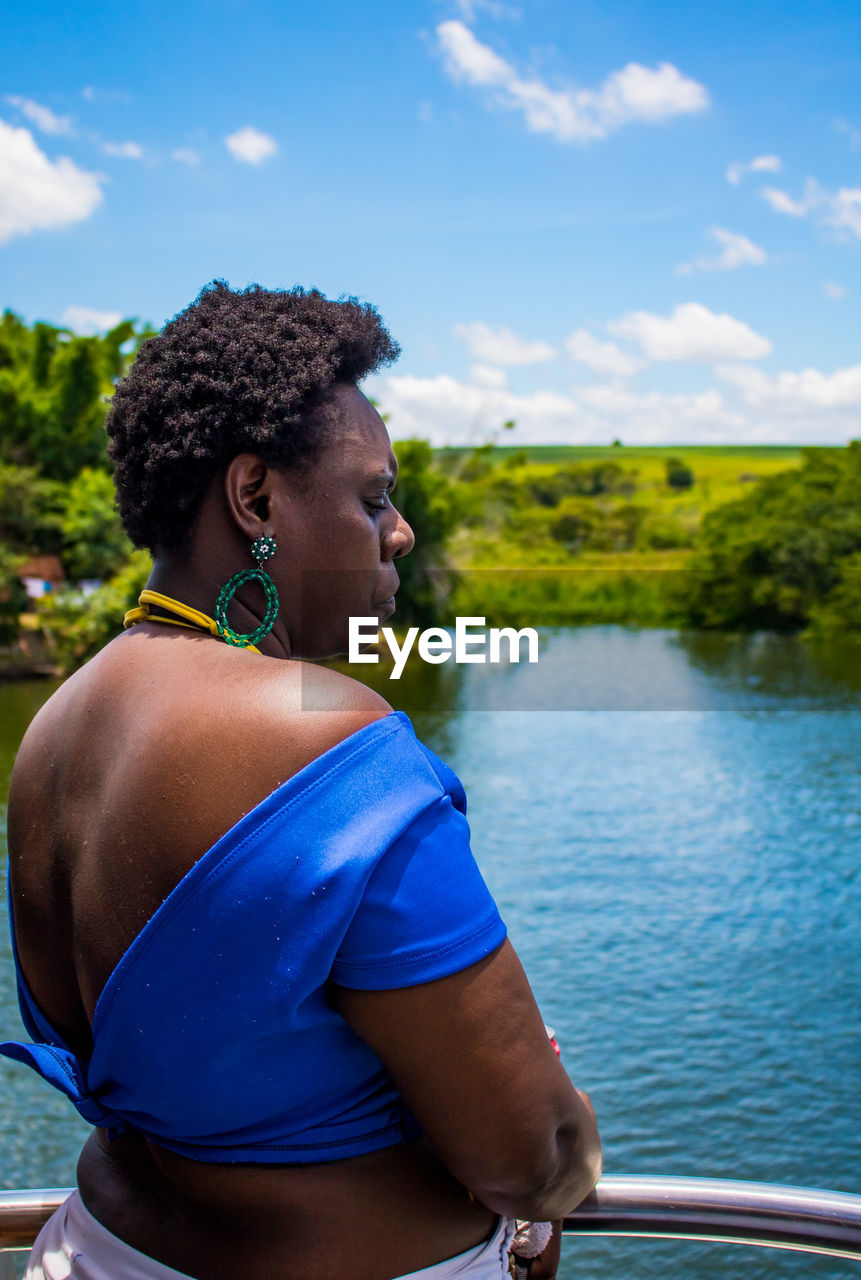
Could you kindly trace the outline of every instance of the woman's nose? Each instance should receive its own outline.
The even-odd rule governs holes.
[[[397,515],[397,525],[386,534],[384,540],[383,555],[385,559],[391,559],[408,554],[414,546],[415,538],[410,526],[398,512]]]

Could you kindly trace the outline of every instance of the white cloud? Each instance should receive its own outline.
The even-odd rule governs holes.
[[[494,330],[482,321],[468,324],[458,324],[454,326],[455,334],[465,340],[471,353],[477,360],[490,365],[512,366],[539,363],[555,358],[557,354],[554,348],[542,341],[526,341],[505,327]]]
[[[726,173],[727,181],[734,185],[738,185],[745,174],[755,172],[779,172],[782,167],[780,158],[775,155],[764,155],[753,158],[749,163],[733,163],[728,166]]]
[[[49,229],[67,225],[88,218],[102,201],[101,175],[80,170],[67,156],[52,161],[39,149],[30,131],[25,128],[13,128],[0,119],[0,243],[4,243],[17,234],[27,234],[39,229]]]
[[[192,148],[180,147],[175,149],[171,153],[171,159],[178,162],[191,166],[197,166],[200,162],[200,154]]]
[[[721,394],[714,388],[695,394],[673,394],[656,391],[637,393],[625,387],[596,385],[582,389],[578,394],[582,402],[617,422],[624,420],[626,439],[633,435],[642,442],[679,441],[743,428],[745,420],[743,415],[727,407]]]
[[[543,390],[518,395],[505,388],[482,388],[444,375],[428,378],[396,376],[378,380],[373,393],[390,419],[390,428],[395,439],[417,434],[436,445],[481,443],[498,436],[503,423],[512,419],[517,425],[510,439],[516,443],[605,444],[618,436],[629,444],[729,443],[843,443],[858,435],[858,408],[861,403],[861,365],[826,376],[815,369],[769,377],[748,366],[719,367],[727,395],[714,387],[688,394],[655,391],[638,392],[619,384],[576,387],[565,395]]]
[[[693,270],[717,271],[734,269],[746,264],[761,265],[767,260],[766,252],[742,234],[729,231],[723,228],[715,226],[708,230],[709,236],[723,246],[722,252],[716,256],[700,256],[691,263],[683,263],[676,269],[679,274],[690,274]]]
[[[144,154],[143,149],[139,144],[133,141],[126,141],[121,143],[105,142],[102,145],[102,150],[108,155],[121,158],[134,159],[142,159]]]
[[[773,188],[763,188],[760,194],[769,204],[774,211],[795,217],[804,217],[809,211],[806,202],[793,200],[786,192]]]
[[[515,421],[516,429],[512,434],[512,442],[535,440],[562,442],[576,439],[580,409],[571,397],[547,391],[537,391],[530,395],[518,395],[503,388],[486,388],[465,383],[445,375],[425,379],[408,375],[388,377],[375,393],[383,411],[390,415],[390,430],[395,439],[417,434],[437,445],[453,443],[472,444],[483,442],[499,430],[506,421]]]
[[[510,438],[517,443],[605,444],[620,434],[629,443],[676,443],[744,439],[749,427],[743,414],[726,405],[720,393],[713,389],[691,395],[650,392],[639,394],[616,385],[579,388],[566,395],[540,390],[524,396],[504,389],[485,390],[443,375],[431,378],[389,376],[375,391],[395,439],[416,434],[436,444],[475,444],[494,437],[506,420],[517,424]]]
[[[829,375],[811,367],[798,373],[787,371],[772,375],[748,366],[719,365],[715,371],[719,377],[740,391],[745,402],[755,408],[774,406],[788,413],[802,413],[812,410],[825,410],[861,408],[861,364],[837,370]]]
[[[482,364],[476,364],[471,367],[470,376],[472,383],[477,386],[496,389],[505,387],[507,382],[507,376],[503,368],[495,367]]]
[[[623,352],[615,343],[599,341],[584,329],[578,329],[566,339],[565,346],[572,359],[586,365],[595,372],[613,377],[630,377],[646,366],[644,361]]]
[[[847,290],[842,286],[833,282],[826,282],[823,287],[825,295],[832,299],[840,299],[846,296]]]
[[[771,352],[773,343],[727,313],[714,313],[700,303],[678,304],[669,318],[643,311],[630,312],[606,326],[613,336],[632,340],[639,344],[647,359],[658,362],[673,361],[708,363],[723,360],[745,360],[762,358]]]
[[[71,118],[67,116],[58,116],[48,108],[30,99],[15,95],[10,95],[5,98],[8,103],[16,108],[41,131],[51,135],[71,135],[73,131]]]
[[[123,318],[121,312],[101,311],[79,306],[69,306],[63,313],[60,321],[63,326],[82,336],[89,336],[105,332],[115,327]]]
[[[799,218],[808,217],[816,211],[820,225],[828,226],[837,231],[840,238],[851,236],[861,238],[861,188],[842,188],[835,193],[831,193],[821,187],[815,179],[809,177],[805,184],[804,195],[796,201],[784,191],[773,188],[764,188],[760,194],[776,212]]]
[[[676,115],[705,110],[709,100],[705,87],[688,78],[667,62],[652,70],[634,62],[611,74],[597,90],[554,89],[538,79],[522,79],[511,64],[480,42],[464,23],[450,19],[436,28],[447,71],[452,78],[493,90],[492,102],[506,109],[522,112],[530,131],[551,133],[559,142],[600,138],[632,121],[655,123]]]
[[[655,71],[636,63],[631,63],[622,69],[611,74],[597,93],[583,92],[582,101],[593,105],[599,120],[607,131],[633,121],[658,122],[676,115],[694,113],[706,109],[709,103],[708,93],[704,86],[685,76],[670,63],[662,63]]]
[[[805,217],[824,200],[825,194],[819,186],[815,179],[808,178],[805,186],[804,195],[798,200],[794,200],[784,191],[774,188],[763,188],[760,193],[774,211],[795,217]]]
[[[464,24],[455,20],[439,23],[437,34],[449,74],[456,79],[463,79],[470,83],[480,85],[506,85],[516,78],[514,70],[506,61],[480,42]]]
[[[225,143],[232,156],[238,161],[256,166],[260,165],[279,151],[278,144],[272,137],[261,132],[251,126],[247,126],[230,135],[225,138]]]
[[[839,232],[847,232],[861,239],[861,188],[848,189],[844,188],[829,198],[828,208],[822,219],[825,224],[834,228]]]

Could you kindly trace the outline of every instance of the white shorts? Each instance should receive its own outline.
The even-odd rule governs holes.
[[[85,1208],[79,1194],[76,1190],[56,1211],[41,1230],[29,1258],[24,1280],[189,1280],[188,1276],[158,1262],[130,1246],[108,1231]],[[450,1259],[399,1278],[406,1280],[500,1280],[508,1275],[508,1246],[514,1231],[514,1221],[502,1218],[490,1239]]]

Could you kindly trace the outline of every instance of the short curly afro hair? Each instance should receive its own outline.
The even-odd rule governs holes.
[[[194,302],[167,324],[161,333],[143,344],[130,371],[117,386],[106,420],[121,520],[134,545],[156,552],[176,552],[182,547],[212,479],[239,453],[252,452],[274,467],[301,470],[312,465],[330,434],[324,407],[338,385],[355,385],[366,375],[398,358],[399,350],[374,308],[353,298],[333,301],[314,289],[267,290],[256,284],[235,292],[222,280],[207,284]]]

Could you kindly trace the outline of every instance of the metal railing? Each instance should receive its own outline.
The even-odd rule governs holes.
[[[11,1190],[0,1192],[0,1250],[17,1249],[30,1247],[42,1226],[73,1189],[53,1189]]]
[[[565,1219],[565,1235],[648,1236],[747,1244],[837,1256],[861,1261],[861,1195],[749,1182],[677,1177],[623,1176],[603,1178],[582,1204]],[[0,1250],[30,1247],[41,1227],[72,1189],[0,1191]]]
[[[680,1177],[621,1176],[602,1178],[593,1192],[565,1221],[565,1234],[644,1236],[748,1244],[843,1257],[861,1261],[861,1195],[754,1182]]]

